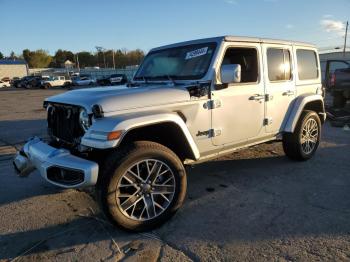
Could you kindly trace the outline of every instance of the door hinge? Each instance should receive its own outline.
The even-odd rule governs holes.
[[[273,100],[273,95],[269,94],[265,94],[265,101],[269,101]]]
[[[272,122],[272,117],[266,117],[268,118],[264,118],[263,124],[264,126],[271,125],[273,121]]]
[[[222,131],[221,129],[210,129],[209,132],[210,137],[214,137],[219,136],[221,135]]]
[[[210,100],[203,104],[203,106],[204,108],[209,110],[221,107],[222,106],[221,101],[222,100],[217,99],[215,100]]]

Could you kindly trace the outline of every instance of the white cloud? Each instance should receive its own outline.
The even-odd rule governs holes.
[[[324,17],[322,18],[328,19],[326,18],[331,18],[334,16],[330,14],[326,14],[322,16]]]
[[[339,35],[343,36],[344,34],[345,29],[345,25],[342,21],[336,20],[326,19],[324,19],[320,21],[321,26],[322,26],[325,31],[331,33],[329,32],[334,32],[338,34]]]
[[[285,28],[288,29],[293,29],[294,27],[294,25],[290,24],[285,25]]]

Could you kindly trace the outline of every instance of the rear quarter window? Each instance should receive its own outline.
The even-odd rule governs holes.
[[[318,77],[317,53],[312,50],[299,49],[296,51],[297,59],[298,71],[298,75],[300,80],[306,80],[317,79]]]

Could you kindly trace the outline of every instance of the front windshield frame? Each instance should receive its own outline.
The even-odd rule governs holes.
[[[149,80],[148,76],[139,75],[142,71],[144,66],[143,66],[147,60],[148,57],[154,54],[182,48],[190,48],[194,50],[202,48],[207,46],[212,50],[209,61],[206,66],[205,70],[203,70],[203,73],[195,75],[184,75],[179,76],[173,75],[162,75],[158,77],[156,76],[151,76],[152,80],[159,80],[164,78],[166,80],[187,80],[202,79],[207,73],[212,63],[213,58],[215,53],[216,53],[218,44],[215,42],[203,42],[199,43],[182,45],[177,46],[168,48],[160,49],[153,51],[149,52],[144,59],[142,63],[135,74],[133,78],[134,81],[145,80]]]

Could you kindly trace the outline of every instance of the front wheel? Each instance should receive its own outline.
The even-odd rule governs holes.
[[[168,148],[153,142],[136,142],[130,146],[113,154],[107,159],[104,172],[101,183],[101,199],[103,208],[107,215],[119,225],[125,229],[135,231],[143,231],[152,229],[160,225],[169,219],[181,206],[185,198],[187,185],[186,178],[186,173],[182,163],[178,157]]]
[[[321,122],[318,114],[313,111],[304,111],[301,115],[293,133],[287,133],[283,135],[283,148],[286,155],[290,158],[296,160],[304,161],[310,159],[315,153],[318,147],[320,141],[321,133]]]

